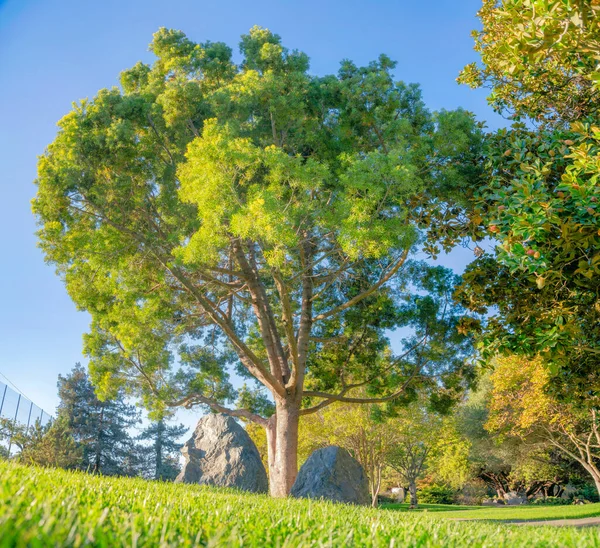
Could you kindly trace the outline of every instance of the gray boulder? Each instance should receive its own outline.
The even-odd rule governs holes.
[[[232,417],[222,414],[209,414],[199,420],[193,435],[185,444],[181,450],[186,462],[175,482],[193,483],[223,487],[231,487],[250,492],[265,493],[269,490],[266,472],[257,448],[247,433]]]
[[[525,504],[528,502],[526,497],[519,495],[516,491],[511,491],[504,494],[505,505],[518,505]]]
[[[369,491],[368,480],[360,464],[344,449],[334,446],[330,446],[313,452],[301,468],[291,491],[292,496],[301,498],[324,499],[339,502],[366,505],[371,503]]]

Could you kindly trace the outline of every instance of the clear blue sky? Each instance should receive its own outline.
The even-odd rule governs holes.
[[[182,30],[194,41],[224,41],[236,50],[240,35],[254,25],[267,27],[281,35],[286,46],[304,51],[310,56],[313,74],[335,73],[344,57],[363,65],[384,52],[397,61],[396,78],[421,84],[426,102],[431,109],[463,107],[473,111],[492,128],[505,124],[486,105],[485,93],[456,85],[455,78],[463,65],[477,59],[469,32],[478,25],[475,15],[482,0],[309,0],[299,1],[269,0],[117,0],[88,1],[76,0],[0,0],[0,264],[0,372],[13,381],[30,399],[50,412],[57,405],[56,386],[57,374],[68,372],[77,361],[86,362],[81,353],[82,335],[88,324],[87,314],[76,311],[63,286],[36,247],[34,219],[30,211],[30,201],[35,192],[36,158],[55,135],[57,121],[69,111],[72,102],[95,94],[99,89],[117,84],[119,72],[140,60],[150,62],[153,58],[146,49],[152,35],[161,25]],[[460,250],[442,262],[460,271],[472,255]]]

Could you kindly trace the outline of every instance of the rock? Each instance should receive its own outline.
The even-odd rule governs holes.
[[[527,503],[527,498],[520,496],[516,491],[511,491],[504,494],[505,504],[508,505],[519,505]]]
[[[499,499],[483,499],[481,503],[482,506],[496,506],[505,505],[504,501],[503,501]]]
[[[334,446],[330,446],[313,452],[301,468],[291,491],[292,496],[301,498],[324,499],[339,502],[366,505],[371,503],[371,498],[369,492],[368,480],[361,465],[344,449]]]
[[[177,482],[202,484],[223,487],[231,487],[250,492],[265,493],[269,490],[266,472],[257,448],[247,433],[232,417],[222,414],[209,414],[199,420],[193,435],[185,444],[181,450],[186,461],[181,472],[175,480]]]
[[[391,489],[391,493],[398,503],[403,503],[406,498],[406,491],[404,487],[395,487]]]
[[[572,498],[578,493],[579,489],[573,485],[571,484],[567,484],[564,489],[562,493],[560,498],[567,500]]]

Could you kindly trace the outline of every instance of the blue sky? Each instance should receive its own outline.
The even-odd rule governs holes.
[[[267,27],[281,35],[286,46],[307,52],[311,59],[311,71],[317,75],[335,72],[344,57],[363,65],[384,52],[399,63],[395,73],[399,80],[421,83],[426,104],[432,109],[465,107],[494,128],[505,124],[486,105],[485,92],[457,85],[455,79],[464,64],[477,60],[469,32],[478,25],[475,15],[482,0],[370,0],[306,0],[299,2],[280,0],[170,0],[104,0],[100,2],[63,0],[0,0],[0,269],[0,371],[37,404],[51,412],[57,404],[56,383],[58,373],[67,373],[77,361],[86,362],[81,353],[82,335],[88,324],[87,314],[77,311],[51,267],[45,265],[34,236],[35,226],[29,203],[35,192],[36,158],[56,134],[56,122],[69,111],[73,101],[93,96],[99,89],[117,84],[119,72],[140,60],[151,63],[152,55],[146,50],[152,35],[161,25],[182,30],[194,41],[224,41],[236,50],[240,35],[254,25]],[[473,257],[469,251],[459,250],[441,261],[459,271]]]

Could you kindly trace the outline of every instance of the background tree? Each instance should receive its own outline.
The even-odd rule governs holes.
[[[387,457],[387,462],[403,479],[408,485],[411,500],[409,508],[416,508],[418,504],[417,481],[424,475],[428,462],[437,448],[444,424],[442,417],[429,411],[421,402],[414,402],[401,411],[394,420],[396,432],[393,446]]]
[[[562,486],[573,476],[578,475],[578,471],[572,469],[571,464],[558,457],[550,444],[544,440],[523,439],[515,436],[502,436],[499,432],[489,429],[490,409],[494,398],[492,381],[489,371],[479,381],[477,390],[470,393],[467,399],[457,410],[456,423],[461,436],[468,441],[469,447],[468,459],[471,477],[483,480],[499,499],[503,500],[510,491],[517,491],[520,495],[530,497],[542,491],[545,496],[561,494]]]
[[[521,121],[488,137],[485,151],[487,182],[475,195],[472,218],[474,237],[491,236],[498,244],[493,253],[483,255],[468,268],[460,296],[463,303],[480,312],[490,305],[499,311],[488,321],[482,347],[485,356],[491,359],[498,351],[524,354],[530,357],[542,353],[552,375],[551,388],[560,395],[561,387],[568,387],[561,396],[585,400],[590,390],[596,393],[599,387],[600,342],[600,231],[598,169],[600,130],[596,123],[600,105],[598,4],[573,0],[544,2],[508,0],[486,0],[480,14],[482,30],[475,33],[477,50],[482,54],[483,65],[469,64],[458,80],[473,86],[491,87],[490,103],[497,111]]]
[[[562,402],[548,394],[549,374],[541,359],[529,360],[515,356],[499,359],[492,377],[493,386],[489,420],[486,427],[494,431],[507,433],[525,439],[546,441],[565,455],[579,463],[592,478],[600,495],[600,424],[595,407],[583,408],[571,402]]]
[[[144,450],[147,456],[145,460],[145,476],[158,480],[166,480],[171,481],[175,479],[180,470],[179,457],[182,445],[181,438],[189,429],[183,424],[175,425],[169,425],[164,417],[157,420],[153,420],[141,433],[138,437],[138,439],[151,442],[150,451]]]
[[[82,459],[82,451],[75,441],[66,421],[62,418],[58,418],[44,427],[37,423],[28,431],[21,448],[19,460],[27,464],[68,469],[80,467]]]
[[[59,375],[58,390],[60,401],[58,408],[59,420],[64,421],[76,442],[82,449],[82,461],[80,467],[85,470],[106,475],[136,475],[134,442],[129,431],[139,420],[139,414],[133,405],[127,404],[121,391],[114,399],[100,400],[96,395],[87,373],[81,365],[77,364],[70,374],[64,377]]]
[[[283,47],[279,36],[255,26],[241,41],[242,62],[234,65],[229,47],[221,43],[193,43],[181,32],[161,28],[150,46],[157,59],[151,67],[140,63],[121,74],[121,89],[101,90],[94,99],[83,101],[61,120],[59,133],[40,160],[34,211],[40,224],[40,244],[48,261],[55,265],[76,305],[92,314],[92,325],[84,341],[94,382],[104,396],[114,395],[122,386],[142,397],[148,407],[204,405],[261,424],[267,431],[271,494],[287,496],[297,474],[298,419],[336,401],[356,403],[397,399],[415,379],[435,375],[444,402],[455,398],[468,371],[462,358],[469,341],[455,330],[458,319],[446,298],[448,279],[438,273],[416,276],[416,285],[432,286],[434,297],[420,294],[418,306],[409,257],[420,237],[412,213],[434,203],[462,212],[477,180],[480,130],[465,111],[430,113],[424,106],[417,86],[393,81],[394,63],[384,55],[364,68],[344,60],[337,76],[309,76],[307,56]],[[225,407],[238,396],[229,381],[229,366],[259,385],[272,404],[269,416],[253,406]],[[412,325],[416,334],[400,357],[391,356],[386,333],[400,325]],[[364,386],[370,397],[352,399],[347,393],[355,386]]]

